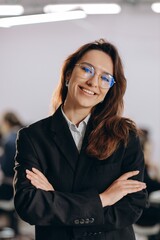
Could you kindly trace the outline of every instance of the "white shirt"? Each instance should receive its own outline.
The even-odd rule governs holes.
[[[90,114],[84,119],[79,123],[78,127],[69,120],[65,114],[61,106],[61,110],[63,115],[66,120],[72,135],[78,150],[80,152],[82,144],[82,143],[85,133],[88,121],[90,117]]]

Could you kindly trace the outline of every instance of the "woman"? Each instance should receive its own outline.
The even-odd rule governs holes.
[[[78,239],[90,240],[95,239],[120,240],[124,239],[129,240],[135,239],[132,224],[139,218],[146,203],[145,183],[143,181],[144,164],[142,151],[139,143],[138,132],[133,122],[128,119],[122,118],[123,102],[123,97],[126,87],[126,82],[120,58],[116,48],[110,43],[102,40],[96,42],[85,44],[65,60],[63,67],[59,86],[54,96],[53,106],[56,110],[53,115],[30,126],[20,131],[17,141],[17,149],[15,173],[15,206],[22,219],[36,226],[36,240],[42,240],[61,239],[65,240]]]

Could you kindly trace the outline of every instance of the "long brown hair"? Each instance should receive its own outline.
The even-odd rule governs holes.
[[[134,122],[132,120],[122,117],[123,109],[123,98],[126,88],[126,79],[124,75],[124,72],[121,59],[117,50],[115,46],[109,42],[104,40],[103,38],[98,41],[92,42],[82,46],[65,60],[62,70],[59,84],[57,89],[54,93],[52,103],[53,108],[56,109],[58,108],[60,104],[63,104],[66,98],[68,89],[65,84],[67,78],[67,74],[72,72],[76,63],[80,60],[85,53],[91,50],[97,50],[102,51],[110,56],[113,62],[114,69],[113,70],[113,74],[116,82],[113,87],[109,90],[104,99],[102,103],[97,104],[92,110],[91,117],[92,126],[92,130],[89,136],[88,145],[86,150],[88,154],[102,160],[110,156],[118,147],[121,142],[126,145],[128,141],[129,132],[132,131],[137,134],[138,132]]]

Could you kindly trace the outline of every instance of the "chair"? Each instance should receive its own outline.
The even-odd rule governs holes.
[[[9,226],[15,233],[16,235],[18,232],[18,219],[15,211],[13,198],[10,200],[0,200],[0,214],[6,216],[9,221],[9,225],[11,226]]]
[[[134,223],[133,228],[134,230],[136,235],[140,237],[145,237],[142,239],[146,240],[150,240],[152,238],[150,237],[156,236],[154,237],[159,236],[160,232],[160,225],[158,224],[151,226],[142,226],[135,224]],[[158,237],[157,239],[159,239]]]
[[[7,240],[11,240],[15,239],[15,233],[13,229],[6,227],[1,230],[0,231],[0,238],[1,240],[6,239]]]

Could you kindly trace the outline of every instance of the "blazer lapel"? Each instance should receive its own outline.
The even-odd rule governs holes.
[[[77,161],[79,156],[79,153],[74,141],[67,123],[62,114],[61,109],[61,105],[57,110],[52,117],[51,121],[51,125],[50,127],[52,138],[61,152],[62,152],[64,156],[67,160],[72,169],[75,170]]]

